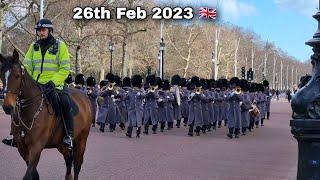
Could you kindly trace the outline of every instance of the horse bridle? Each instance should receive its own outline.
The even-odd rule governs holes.
[[[43,109],[44,101],[45,99],[43,94],[40,89],[40,94],[28,99],[20,99],[22,92],[22,88],[24,83],[25,73],[25,68],[22,64],[20,67],[21,71],[21,80],[19,89],[15,92],[11,91],[7,91],[3,93],[9,93],[16,94],[17,96],[15,109],[17,109],[17,114],[19,122],[17,124],[12,118],[12,122],[16,127],[20,127],[22,125],[29,131],[31,130],[34,124],[35,120]],[[41,102],[39,106],[32,119],[30,127],[28,127],[22,119],[20,115],[22,107],[23,108],[25,108],[29,106],[30,105],[34,104],[34,100],[41,95]],[[22,105],[29,101],[30,99],[32,103],[26,105]],[[21,135],[23,138],[25,134],[24,131],[21,131]],[[6,80],[7,82],[7,79]]]

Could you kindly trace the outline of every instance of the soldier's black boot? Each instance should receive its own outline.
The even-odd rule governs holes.
[[[155,125],[153,125],[152,128],[153,134],[157,134],[157,124]]]
[[[163,132],[164,132],[165,124],[165,122],[161,122],[160,127],[160,131]]]
[[[257,121],[255,121],[256,128],[259,128],[259,120]]]
[[[188,118],[184,118],[183,122],[185,127],[186,125],[187,127]]]
[[[201,127],[199,126],[197,126],[196,129],[196,136],[200,136]]]
[[[233,138],[234,128],[229,128],[229,133],[227,135],[231,140]]]
[[[240,128],[235,128],[235,138],[239,138],[240,130]]]
[[[130,127],[130,125],[127,129],[127,131],[126,136],[130,138],[132,137],[132,135],[133,127]]]
[[[100,123],[100,128],[98,129],[102,132],[104,132],[105,127],[105,123]]]
[[[70,150],[74,149],[73,148],[73,121],[72,119],[70,120],[65,120],[67,131],[67,136],[64,137],[63,142],[66,147]]]
[[[171,130],[172,126],[171,128],[171,122],[167,122],[167,130]]]
[[[137,133],[136,138],[140,138],[141,128],[142,127],[138,127],[137,130],[136,135]]]
[[[270,116],[270,112],[267,112],[267,120],[269,120]]]
[[[247,127],[242,127],[242,135],[246,135],[246,133]]]
[[[217,121],[214,121],[212,124],[212,129],[215,130],[216,130]]]
[[[261,121],[261,126],[264,126],[264,118],[262,118]]]
[[[144,129],[143,134],[144,134],[148,135],[149,133],[148,132],[149,128],[149,124],[148,122],[145,126],[144,124]]]
[[[111,132],[115,131],[113,129],[113,124],[109,124],[109,131]]]
[[[213,123],[209,123],[209,125],[207,127],[208,132],[211,132],[212,124]]]
[[[120,126],[121,130],[125,130],[125,125],[122,121],[122,123],[120,123],[119,128]]]
[[[188,136],[193,136],[193,125],[190,125],[189,127]]]
[[[221,128],[222,122],[223,121],[218,121],[218,128]]]
[[[206,132],[206,125],[203,125],[201,128],[203,134],[207,133]]]
[[[224,126],[227,126],[228,120],[226,118],[224,121]]]
[[[182,119],[178,120],[177,119],[176,126],[178,128],[180,128],[181,120]]]

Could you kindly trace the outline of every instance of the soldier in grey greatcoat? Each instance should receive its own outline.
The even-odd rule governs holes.
[[[252,103],[250,99],[251,99],[250,94],[248,91],[248,81],[244,79],[243,78],[240,82],[240,86],[242,91],[242,94],[243,102],[241,106],[241,121],[242,129],[241,127],[242,133],[242,135],[246,135],[246,130],[248,129],[250,120],[249,110],[251,109],[251,105]]]
[[[214,88],[216,87],[216,83],[214,79],[211,79],[207,81],[208,86],[207,89],[208,87],[207,93],[210,95],[208,95],[210,98],[210,103],[208,104],[209,108],[209,122],[208,129],[207,129],[210,133],[212,126],[213,128],[213,124],[216,123],[214,115],[214,96],[215,98]]]
[[[144,118],[143,122],[144,126],[144,134],[149,134],[149,125],[152,125],[153,134],[156,134],[157,127],[158,121],[158,106],[157,101],[159,97],[156,91],[157,87],[157,84],[155,75],[151,75],[146,78],[146,82],[148,87],[146,94],[144,96],[145,101],[144,106],[144,113],[143,118]]]
[[[201,105],[204,98],[204,96],[202,92],[199,77],[194,76],[196,77],[192,77],[191,81],[192,87],[193,85],[193,90],[189,98],[189,113],[188,120],[189,130],[188,134],[189,136],[193,136],[194,127],[196,127],[195,131],[197,136],[200,136],[200,131],[203,124],[203,116],[202,105]]]
[[[139,138],[140,136],[143,117],[143,91],[141,90],[142,84],[142,77],[139,75],[134,75],[132,78],[132,84],[133,88],[128,89],[128,93],[124,100],[127,100],[128,121],[128,127],[126,135],[127,137],[131,138],[132,136],[133,127],[137,127],[136,133],[136,137]]]
[[[176,127],[179,128],[180,128],[182,116],[181,113],[181,97],[180,90],[179,86],[181,79],[179,75],[173,75],[171,79],[171,84],[172,86],[171,91],[174,96],[174,100],[175,99],[172,103],[173,107],[173,115],[175,121],[176,119]]]
[[[210,125],[210,108],[213,106],[210,106],[213,99],[211,96],[211,94],[208,89],[208,84],[206,79],[201,79],[200,82],[202,89],[203,97],[204,97],[201,104],[202,105],[203,123],[201,130],[202,130],[202,133],[206,133],[206,130],[209,129]]]
[[[124,99],[125,95],[126,97],[126,92],[125,90],[121,88],[122,84],[121,78],[119,76],[115,76],[115,82],[114,89],[117,95],[115,99],[115,102],[117,106],[117,117],[119,124],[119,128],[120,126],[121,130],[125,130],[125,124],[127,120],[127,114],[126,105]]]
[[[185,78],[181,78],[180,84],[181,88],[181,113],[183,120],[184,126],[187,126],[189,110],[189,103],[188,98],[190,94],[190,90],[187,86],[187,80]]]
[[[240,107],[243,100],[241,94],[241,88],[239,87],[240,83],[240,81],[237,77],[233,77],[230,81],[230,86],[232,89],[232,93],[226,97],[229,102],[230,106],[228,116],[228,123],[229,133],[226,135],[230,138],[233,138],[233,134],[235,134],[235,138],[239,138],[240,131],[241,125],[241,109]]]
[[[161,125],[160,127],[160,131],[163,132],[165,127],[166,122],[167,124],[167,130],[168,130],[172,129],[173,125],[173,121],[174,117],[173,107],[172,103],[175,101],[174,96],[172,92],[170,92],[170,82],[167,80],[163,80],[162,87],[159,91],[158,93],[159,97],[158,102],[158,113],[159,121]]]
[[[267,100],[266,98],[266,110],[265,108],[267,115],[266,113],[267,117],[267,120],[269,120],[270,116],[270,110],[272,95],[269,88],[269,82],[266,80],[263,81],[263,86],[265,87],[265,91],[264,92],[266,96]]]
[[[88,96],[91,103],[91,108],[94,115],[93,119],[92,120],[92,127],[94,127],[96,122],[97,114],[97,100],[99,95],[99,91],[97,87],[96,86],[96,80],[91,74],[91,76],[87,78],[86,82],[87,86],[87,96]]]
[[[116,127],[116,125],[119,121],[119,119],[117,111],[118,111],[116,101],[118,94],[115,90],[114,87],[115,84],[114,79],[114,75],[110,73],[106,75],[106,79],[108,80],[108,85],[104,87],[100,90],[100,96],[103,97],[103,101],[102,105],[99,110],[98,121],[100,124],[100,131],[104,133],[105,124],[108,123],[110,132],[114,131]]]

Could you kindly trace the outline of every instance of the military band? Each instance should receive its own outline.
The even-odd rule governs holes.
[[[141,132],[143,129],[143,134],[148,135],[150,126],[153,134],[157,134],[157,131],[163,132],[166,130],[170,130],[175,126],[179,129],[182,121],[185,126],[189,126],[187,136],[197,136],[216,130],[216,127],[222,128],[222,125],[227,126],[226,136],[231,139],[246,135],[248,130],[250,131],[264,125],[264,120],[270,118],[270,108],[272,95],[269,90],[269,82],[265,80],[261,83],[248,82],[247,80],[234,77],[229,80],[225,79],[201,79],[195,76],[190,79],[182,78],[178,75],[174,75],[170,81],[166,79],[162,79],[153,75],[146,76],[145,82],[141,75],[136,75],[131,78],[127,77],[122,80],[120,77],[109,73],[104,80],[103,79],[97,87],[95,78],[91,75],[86,81],[87,87],[85,88],[84,74],[77,75],[75,79],[75,87],[87,94],[91,101],[93,112],[97,113],[91,124],[99,124],[101,132],[105,132],[105,126],[109,124],[109,132],[115,131],[118,124],[121,130],[127,129],[126,136],[131,139],[134,127],[136,130],[136,137],[140,137]],[[71,74],[66,81],[69,86],[73,86]]]

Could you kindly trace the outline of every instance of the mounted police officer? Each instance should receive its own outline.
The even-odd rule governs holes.
[[[71,108],[69,103],[70,99],[69,95],[64,87],[65,81],[70,73],[70,58],[69,54],[68,49],[65,43],[60,41],[56,39],[52,36],[53,30],[53,25],[51,21],[47,19],[42,19],[37,22],[35,27],[37,36],[39,37],[39,40],[31,44],[25,57],[23,63],[27,71],[32,77],[32,78],[38,82],[45,93],[47,99],[52,105],[55,110],[57,116],[63,116],[64,122],[67,130],[66,137],[64,137],[63,142],[69,149],[73,149],[73,118],[71,112]]]

